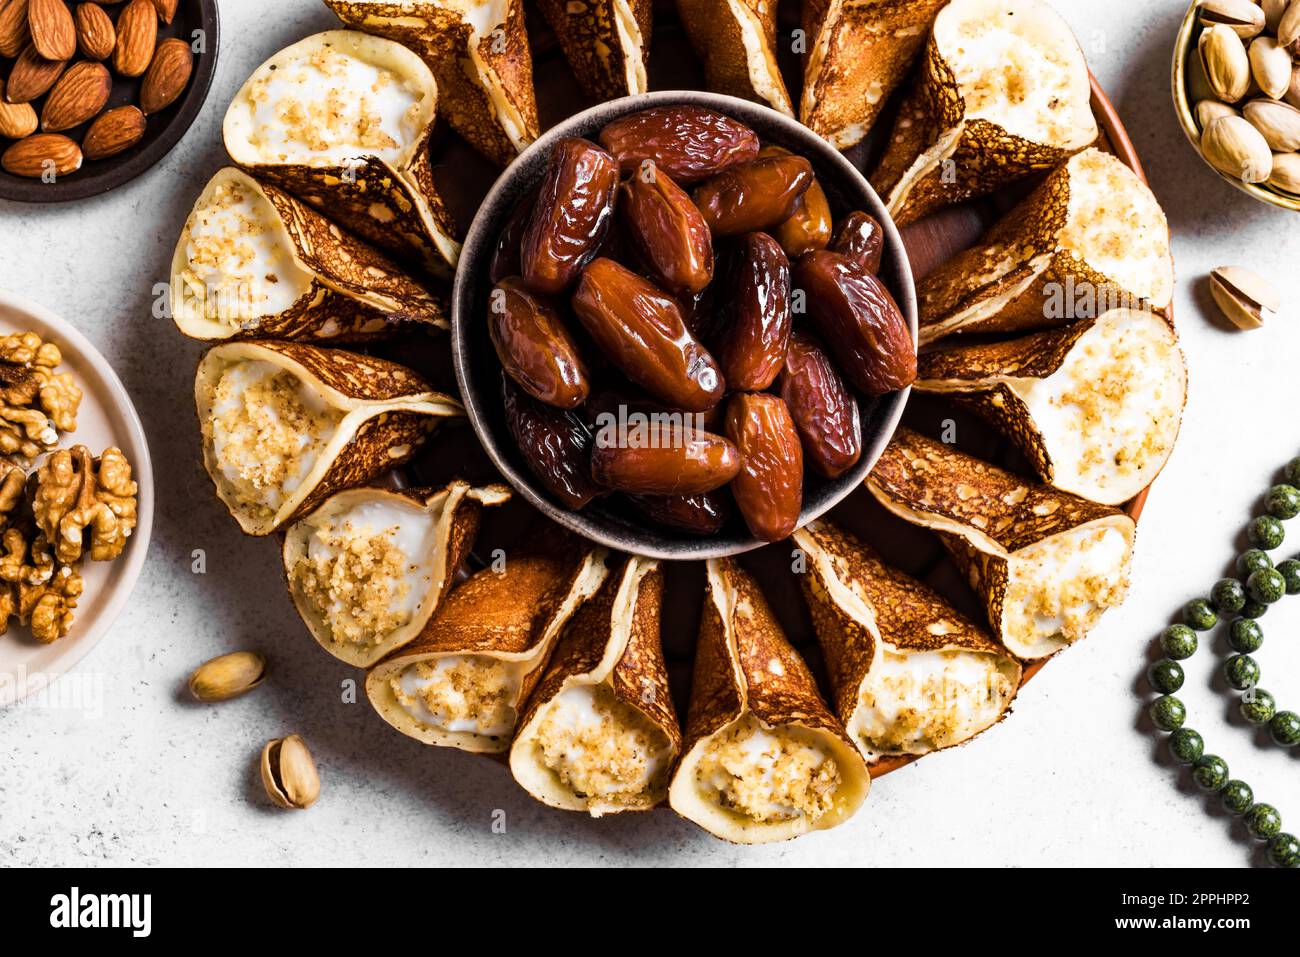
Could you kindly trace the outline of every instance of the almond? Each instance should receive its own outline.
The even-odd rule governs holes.
[[[7,100],[12,103],[22,103],[29,102],[41,96],[51,88],[63,72],[67,65],[67,61],[51,61],[40,57],[33,45],[29,44],[18,57],[13,66],[9,76],[6,94]]]
[[[164,24],[170,24],[175,16],[178,4],[178,0],[151,0],[158,16]]]
[[[77,144],[65,135],[41,133],[30,136],[11,145],[0,158],[0,167],[14,175],[31,178],[52,179],[54,175],[63,175],[78,170],[82,163],[82,153]]]
[[[157,14],[151,0],[131,0],[119,16],[116,26],[117,32],[117,43],[113,58],[114,69],[123,76],[132,77],[139,76],[145,72],[153,57],[156,43],[158,23]]]
[[[31,39],[28,24],[28,0],[8,0],[0,6],[0,56],[9,57],[16,57]]]
[[[132,104],[106,111],[92,123],[83,140],[82,149],[86,159],[98,160],[113,156],[138,143],[145,133],[147,120],[141,110]]]
[[[11,139],[21,139],[35,132],[38,124],[36,113],[32,106],[27,103],[10,104],[3,99],[5,83],[0,78],[0,136]]]
[[[101,61],[112,55],[116,45],[116,33],[112,20],[98,3],[82,3],[77,8],[75,18],[80,51],[89,59]]]
[[[80,61],[68,69],[55,84],[45,102],[41,116],[43,131],[48,133],[59,132],[80,125],[99,113],[107,102],[112,86],[112,77],[102,64],[91,61]]]
[[[28,0],[28,23],[33,43],[44,58],[52,60],[67,60],[74,54],[76,47],[76,29],[73,17],[64,0]]]
[[[182,40],[173,38],[166,40],[159,45],[152,62],[143,79],[140,94],[140,107],[147,116],[163,110],[178,98],[188,83],[192,70],[193,55],[187,43]]]

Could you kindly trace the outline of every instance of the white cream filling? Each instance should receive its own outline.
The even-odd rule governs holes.
[[[762,17],[767,14],[766,5],[775,0],[761,0],[756,11],[738,0],[727,0],[731,15],[739,28],[746,58],[748,76],[753,90],[769,107],[787,115],[793,116],[774,53],[767,41]]]
[[[643,51],[644,38],[628,0],[614,0],[614,23],[624,62],[627,88],[630,95],[648,92],[648,82]]]
[[[517,718],[517,704],[523,669],[516,664],[481,655],[457,654],[408,664],[395,679],[395,696],[398,706],[420,724],[452,733],[466,733],[495,737],[512,734]]]

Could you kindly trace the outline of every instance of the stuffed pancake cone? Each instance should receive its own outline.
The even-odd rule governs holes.
[[[607,575],[604,553],[569,543],[567,548],[510,555],[502,568],[485,567],[453,590],[414,640],[372,668],[366,679],[367,695],[378,713],[399,731],[425,743],[484,753],[502,753],[508,749],[525,702],[541,676],[561,629],[583,602],[594,594]]]
[[[414,53],[394,41],[354,31],[336,30],[310,36],[276,53],[254,72],[231,102],[222,125],[225,146],[234,163],[307,202],[351,232],[405,260],[417,262],[435,276],[450,277],[460,253],[454,227],[433,182],[427,145],[436,120],[437,86],[429,67]]]
[[[900,226],[918,220],[941,207],[990,192],[1037,171],[1050,169],[1093,143],[1099,134],[1090,106],[1090,80],[1084,56],[1064,20],[1042,0],[954,0],[939,13],[921,59],[918,78],[902,106],[885,153],[870,180]]]
[[[460,480],[440,489],[397,489],[371,486],[340,491],[327,499],[318,508],[286,529],[281,550],[287,585],[298,613],[317,642],[332,655],[348,663],[365,668],[414,639],[433,615],[474,542],[483,506],[499,505],[511,497],[505,486],[474,487]]]
[[[1022,478],[906,429],[900,429],[868,478],[867,487],[883,506],[906,521],[936,531],[984,601],[994,634],[1014,654],[1023,659],[1044,658],[1085,636],[1108,608],[1118,606],[1126,597],[1136,522],[1127,514]]]
[[[325,0],[326,5],[349,27],[398,41],[422,56],[437,80],[441,111],[452,127],[470,144],[501,167],[509,164],[539,133],[531,57],[521,0]]]
[[[631,557],[614,568],[595,597],[582,606],[559,638],[549,666],[528,702],[510,752],[509,764],[516,781],[535,798],[553,807],[596,815],[649,809],[664,800],[671,768],[680,748],[681,736],[671,698],[660,638],[660,615],[663,593],[663,573],[656,561]]]
[[[605,100],[648,92],[646,66],[653,22],[653,0],[586,0],[578,4],[567,0],[537,0],[537,4],[550,25],[583,91],[593,100]]]
[[[800,111],[802,122],[837,148],[845,151],[862,141],[870,131],[890,95],[900,85],[925,42],[937,13],[949,0],[803,0],[802,21],[809,45],[805,55],[804,82]]]
[[[1174,278],[1167,219],[1147,185],[1115,156],[1090,148],[1074,156],[1050,174],[1035,192],[998,222],[980,243],[937,268],[918,284],[921,343],[926,344],[951,333],[1020,331],[1063,325],[1077,318],[1098,316],[1112,305],[1165,310],[1171,302]]]
[[[827,522],[815,521],[793,535],[808,564],[800,581],[828,667],[838,715],[870,766],[896,756],[920,755],[963,743],[999,721],[1007,713],[1021,681],[1022,666],[993,638],[922,583],[884,564],[871,548],[847,532]]]
[[[311,512],[338,491],[367,483],[408,460],[443,419],[464,414],[460,402],[434,391],[429,383],[405,367],[374,357],[291,342],[263,341],[230,343],[212,347],[200,361],[195,378],[195,401],[202,434],[204,463],[220,498],[246,534],[266,535]]]
[[[719,837],[740,844],[757,844],[793,838],[807,832],[833,827],[851,817],[866,797],[871,781],[864,761],[839,722],[820,697],[815,680],[776,622],[756,582],[733,561],[721,559],[708,561],[705,604],[700,629],[682,757],[670,783],[669,803],[676,812]]]
[[[777,4],[771,0],[677,0],[678,11],[694,50],[704,65],[707,85],[711,91],[751,100],[793,117],[794,111],[780,71],[776,55],[777,29]]]
[[[277,187],[259,182],[233,166],[216,172],[196,201],[173,253],[170,289],[172,319],[183,334],[201,341],[264,338],[321,341],[365,341],[392,336],[407,324],[449,329],[446,303],[405,272],[400,266]]]
[[[969,407],[1007,434],[1030,460],[1042,479],[1057,488],[1111,506],[1128,501],[1151,483],[1167,461],[1178,435],[1186,396],[1186,367],[1174,332],[1161,316],[1150,311],[1120,308],[1095,318],[1003,342],[977,344],[921,354],[914,389],[944,394]]]

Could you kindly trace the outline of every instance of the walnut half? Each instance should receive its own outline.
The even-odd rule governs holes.
[[[86,538],[89,534],[89,558],[98,561],[112,560],[120,555],[136,523],[137,485],[131,478],[131,466],[122,452],[114,447],[107,448],[98,459],[93,459],[85,446],[78,446],[53,452],[35,473],[32,505],[37,527],[53,548],[55,558],[64,565],[71,565],[80,560],[87,549]]]
[[[54,371],[62,361],[61,351],[53,343],[45,342],[32,331],[0,336],[0,454],[18,456],[30,461],[57,444],[59,432],[74,431],[82,392],[69,374]]]
[[[29,528],[12,527],[6,530],[0,543],[4,552],[0,556],[0,634],[6,633],[11,618],[17,616],[21,623],[29,625],[33,636],[40,642],[49,643],[67,635],[74,621],[74,612],[83,589],[83,580],[78,565],[57,565],[42,533],[33,531]]]

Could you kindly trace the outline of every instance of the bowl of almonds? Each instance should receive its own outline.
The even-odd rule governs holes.
[[[1206,162],[1232,184],[1257,199],[1281,208],[1300,211],[1300,0],[1196,0],[1185,17],[1174,49],[1173,94],[1177,114],[1187,136]]]
[[[219,25],[216,0],[102,0],[80,3],[63,0],[0,0],[0,198],[26,202],[60,202],[98,195],[136,177],[155,164],[180,140],[199,112],[211,83],[217,58]]]

